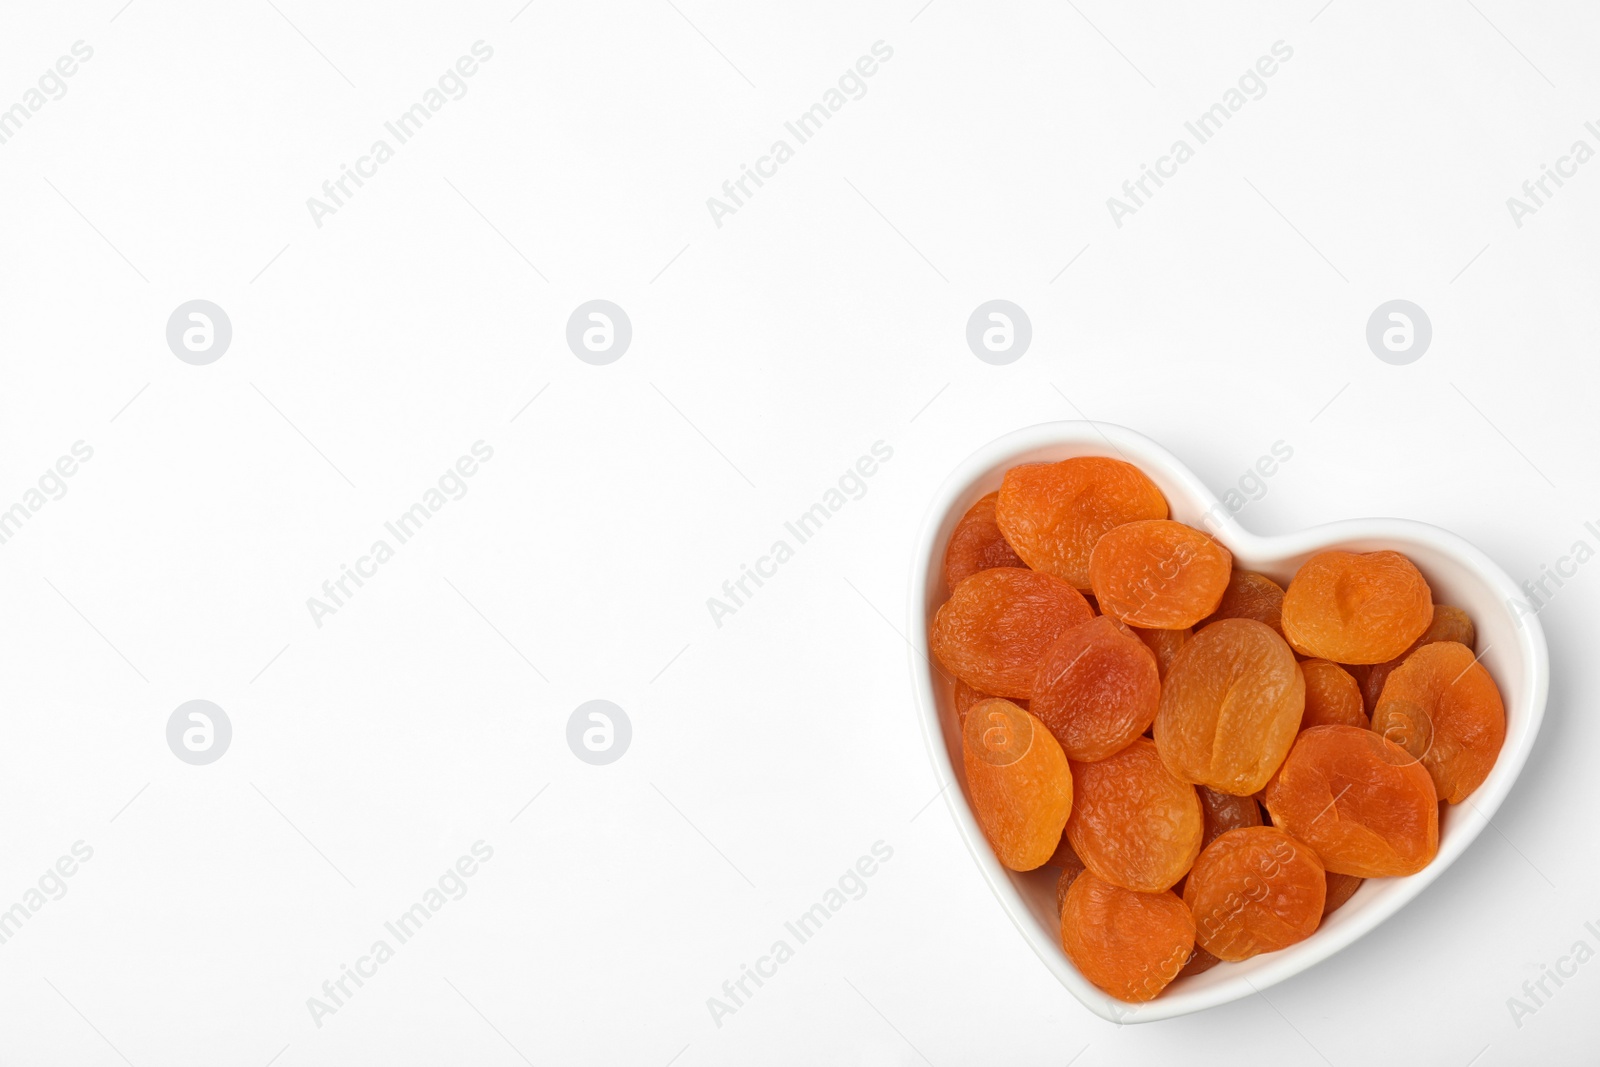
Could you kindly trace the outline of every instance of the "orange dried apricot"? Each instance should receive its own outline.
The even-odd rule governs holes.
[[[1362,553],[1331,549],[1314,555],[1304,563],[1289,584],[1282,606],[1283,635],[1298,653],[1343,664],[1377,664],[1401,655],[1428,627],[1434,612],[1430,587],[1413,563],[1400,553],[1386,550]]]
[[[1058,846],[1047,862],[1048,865],[1058,867],[1071,872],[1075,875],[1084,869],[1084,864],[1072,848],[1070,841],[1063,830]]]
[[[1401,657],[1371,666],[1362,682],[1363,697],[1369,715],[1375,708],[1389,674],[1412,652],[1423,645],[1444,641],[1456,641],[1471,649],[1475,644],[1475,626],[1466,612],[1457,607],[1435,604],[1433,618],[1426,630]]]
[[[1294,740],[1304,708],[1305,679],[1284,639],[1264,624],[1251,619],[1225,619],[1200,629],[1180,650],[1162,685],[1160,707],[1154,725],[1154,740],[1165,766],[1180,780],[1245,797],[1259,791],[1278,767]]]
[[[1372,730],[1404,748],[1426,768],[1442,801],[1459,804],[1483,782],[1494,764],[1505,738],[1506,724],[1503,700],[1492,678],[1466,645],[1451,640],[1422,645],[1388,676],[1373,716]]]
[[[1030,710],[1048,727],[1071,760],[1088,761],[1104,759],[1128,745],[1152,724],[1159,704],[1160,681],[1154,656],[1138,637],[1109,617],[1099,616],[1063,633],[1040,658],[1032,689]]]
[[[1402,747],[1372,731],[1349,726],[1316,726],[1301,733],[1279,771],[1266,788],[1265,802],[1273,823],[1314,850],[1327,870],[1364,878],[1410,875],[1424,868],[1437,853],[1439,807],[1433,782],[1426,769]]]
[[[962,517],[952,534],[945,553],[943,569],[947,587],[952,590],[964,579],[981,570],[997,567],[1023,567],[1023,563],[1005,540],[995,520],[996,491],[980,498]]]
[[[1194,787],[1202,805],[1203,825],[1201,852],[1213,841],[1228,830],[1244,827],[1262,825],[1263,820],[1260,806],[1254,797],[1243,797],[1218,792],[1202,785]],[[1180,879],[1172,888],[1175,893],[1182,896],[1186,879]]]
[[[1084,598],[1070,583],[1033,570],[1000,567],[980,571],[958,584],[948,601],[938,609],[930,635],[930,646],[937,660],[955,676],[981,691],[1009,698],[1028,699],[1039,657],[1062,632],[1093,617]]]
[[[1230,577],[1221,601],[1215,611],[1201,623],[1202,626],[1226,618],[1247,618],[1264,623],[1281,634],[1282,630],[1281,617],[1285,590],[1269,577],[1256,572],[1234,569]]]
[[[1061,905],[1061,940],[1066,954],[1089,981],[1108,994],[1125,1001],[1141,1002],[1153,999],[1176,976],[1191,954],[1195,940],[1195,925],[1188,908],[1171,892],[1146,893],[1130,890],[1104,881],[1089,870],[1072,882]]]
[[[1134,465],[1107,457],[1074,457],[1055,463],[1018,466],[1005,473],[996,506],[996,520],[1006,540],[1030,567],[1060,577],[1081,590],[1090,590],[1089,566],[1092,550],[1104,532],[1129,521],[1167,518],[1167,501],[1152,481]]]
[[[1075,879],[1086,870],[1084,863],[1072,849],[1068,840],[1064,834],[1056,851],[1046,863],[1061,870],[1057,883],[1056,901],[1059,914],[1066,893]]]
[[[1203,810],[1203,823],[1202,850],[1218,837],[1231,830],[1262,825],[1261,810],[1256,800],[1249,796],[1239,796],[1218,792],[1202,785],[1195,788]]]
[[[1197,943],[1222,960],[1238,961],[1293,945],[1314,933],[1321,920],[1326,894],[1325,868],[1312,850],[1275,827],[1246,827],[1224,833],[1200,854],[1188,879],[1183,897],[1195,921]]]
[[[1221,962],[1218,958],[1197,944],[1188,960],[1180,971],[1178,977],[1190,977],[1205,972]]]
[[[1365,879],[1329,871],[1326,875],[1326,897],[1322,914],[1323,918],[1339,908],[1351,898]]]
[[[1168,889],[1189,869],[1200,849],[1203,827],[1202,809],[1192,786],[1173,777],[1164,767],[1153,743],[1140,737],[1118,753],[1096,762],[1072,762],[1074,804],[1065,829],[1072,848],[1089,869],[1108,882],[1144,893]]]
[[[1305,678],[1305,708],[1299,729],[1323,725],[1346,725],[1367,728],[1371,725],[1364,706],[1361,690],[1355,678],[1340,665],[1324,659],[1308,659],[1299,663]]]
[[[1043,866],[1055,852],[1073,803],[1073,783],[1068,762],[1055,740],[1038,720],[1010,701],[996,698],[973,705],[963,729],[963,761],[973,813],[1001,863],[1012,870],[1025,871]]]
[[[955,681],[953,691],[953,701],[958,717],[958,722],[964,724],[969,710],[975,704],[983,700],[994,698],[994,694],[986,693],[974,688],[958,678]],[[1014,702],[1026,710],[1029,706],[1029,701],[1017,698]]]
[[[1193,629],[1187,627],[1173,630],[1133,627],[1134,631],[1152,652],[1156,659],[1159,678],[1164,679],[1179,649],[1193,634]]]
[[[1136,627],[1180,629],[1194,625],[1216,609],[1227,586],[1232,565],[1231,553],[1207,533],[1169,519],[1150,519],[1124,523],[1106,532],[1095,545],[1090,560],[1090,582],[1101,611]]]

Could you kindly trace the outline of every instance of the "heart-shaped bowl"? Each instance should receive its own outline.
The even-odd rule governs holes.
[[[1114,1022],[1144,1022],[1184,1015],[1246,997],[1303,971],[1362,937],[1411,901],[1458,858],[1495,814],[1523,767],[1541,724],[1548,687],[1548,653],[1541,627],[1531,614],[1516,611],[1522,592],[1488,556],[1457,535],[1431,525],[1399,519],[1351,519],[1276,537],[1256,536],[1240,526],[1225,505],[1173,455],[1145,436],[1111,424],[1071,421],[1031,426],[998,439],[966,459],[940,487],[921,528],[913,559],[908,632],[914,689],[929,753],[941,782],[961,787],[944,791],[951,813],[973,857],[1007,914],[1048,969],[1092,1012]],[[1443,806],[1438,856],[1417,875],[1368,880],[1306,940],[1287,948],[1176,980],[1152,1001],[1134,1005],[1109,997],[1082,976],[1062,951],[1055,893],[1058,871],[1050,867],[1027,873],[1011,872],[998,862],[969,805],[952,680],[928,654],[928,632],[937,609],[949,596],[942,574],[943,552],[956,525],[975,500],[999,487],[1004,472],[1014,465],[1086,455],[1120,458],[1138,466],[1165,493],[1174,519],[1208,531],[1233,553],[1235,564],[1286,584],[1303,561],[1318,551],[1395,549],[1409,557],[1427,578],[1436,602],[1464,608],[1475,622],[1480,657],[1506,702],[1507,730],[1504,746],[1489,776],[1463,804]]]

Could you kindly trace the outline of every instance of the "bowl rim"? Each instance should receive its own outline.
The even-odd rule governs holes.
[[[966,801],[962,776],[947,746],[933,677],[939,672],[927,652],[932,590],[942,587],[943,531],[957,505],[993,472],[1041,451],[1070,455],[1111,455],[1157,472],[1202,511],[1205,529],[1240,557],[1291,557],[1343,544],[1412,542],[1454,559],[1509,608],[1523,592],[1491,558],[1456,533],[1420,521],[1389,518],[1346,519],[1280,535],[1257,535],[1241,526],[1220,499],[1177,457],[1149,437],[1115,424],[1080,419],[1037,424],[1009,432],[970,453],[939,485],[922,519],[913,555],[908,611],[908,659],[921,729],[948,808],[969,851],[1006,914],[1049,971],[1093,1013],[1114,1023],[1147,1022],[1190,1014],[1247,997],[1316,965],[1364,936],[1417,897],[1469,847],[1502,804],[1527,761],[1542,723],[1549,684],[1548,648],[1538,618],[1532,613],[1515,618],[1516,648],[1504,650],[1519,661],[1522,684],[1513,692],[1501,691],[1508,710],[1508,735],[1493,770],[1464,805],[1477,815],[1441,837],[1439,853],[1425,869],[1406,878],[1373,880],[1401,885],[1353,910],[1349,903],[1307,941],[1246,961],[1249,972],[1209,981],[1200,989],[1169,989],[1153,1000],[1136,1005],[1111,998],[1087,981],[1063,953],[1057,935],[1047,938],[1008,872],[996,859]]]

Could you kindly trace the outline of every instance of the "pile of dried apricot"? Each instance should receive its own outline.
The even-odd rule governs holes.
[[[1400,552],[1327,550],[1306,558],[1287,583],[1237,567],[1229,550],[1202,530],[1171,519],[1161,489],[1134,465],[1104,456],[1016,466],[963,516],[949,541],[943,571],[951,593],[932,621],[930,650],[952,679],[971,808],[1001,863],[1015,871],[1060,867],[1057,893],[1063,950],[1090,982],[1123,1001],[1150,1001],[1176,978],[1302,942],[1368,878],[1410,875],[1427,865],[1438,851],[1440,805],[1463,802],[1487,778],[1505,738],[1505,709],[1496,684],[1474,654],[1474,623],[1461,609],[1436,604],[1423,573]]]

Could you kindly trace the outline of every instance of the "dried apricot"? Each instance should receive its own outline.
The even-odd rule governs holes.
[[[1264,623],[1281,634],[1282,630],[1281,620],[1284,589],[1269,577],[1256,572],[1234,569],[1231,575],[1221,601],[1215,611],[1201,623],[1202,626],[1226,618],[1247,618]]]
[[[1327,870],[1364,878],[1410,875],[1424,868],[1437,853],[1439,807],[1433,782],[1426,769],[1402,747],[1372,731],[1349,726],[1316,726],[1301,733],[1279,771],[1266,788],[1265,802],[1273,823],[1314,850]]]
[[[1061,868],[1074,874],[1079,873],[1084,869],[1084,864],[1072,848],[1069,840],[1064,831],[1055,851],[1047,861],[1048,865]]]
[[[981,691],[1009,698],[1028,699],[1039,657],[1062,632],[1093,617],[1083,596],[1069,583],[1040,572],[1019,568],[991,568],[975,573],[957,586],[948,601],[938,609],[930,635],[930,646],[936,658],[957,677]]]
[[[1044,865],[1055,852],[1073,803],[1073,784],[1069,766],[1058,744],[1038,720],[1010,701],[996,698],[973,705],[963,729],[963,760],[973,813],[1001,863],[1012,870],[1027,871]]]
[[[1361,685],[1366,708],[1369,714],[1375,709],[1388,675],[1412,652],[1423,645],[1444,641],[1456,641],[1471,649],[1475,644],[1475,625],[1464,610],[1452,606],[1435,604],[1433,618],[1426,631],[1399,657],[1370,667]]]
[[[1305,678],[1305,708],[1299,729],[1323,725],[1346,725],[1367,728],[1371,725],[1365,709],[1360,688],[1354,677],[1341,666],[1330,661],[1321,659],[1308,659],[1299,663]]]
[[[1326,875],[1326,896],[1322,914],[1324,918],[1347,902],[1361,885],[1365,879],[1349,875],[1328,871]]]
[[[1343,664],[1380,663],[1400,655],[1429,627],[1433,611],[1431,588],[1413,563],[1400,553],[1388,550],[1360,553],[1332,549],[1314,555],[1303,564],[1290,583],[1282,605],[1283,635],[1298,653]]]
[[[974,688],[958,678],[955,681],[953,691],[953,701],[958,717],[958,722],[964,724],[969,710],[974,704],[987,699],[993,699],[994,695]],[[1029,701],[1021,699],[1013,701],[1026,710],[1029,706]]]
[[[1025,565],[1005,540],[995,519],[996,492],[982,497],[965,513],[952,534],[945,554],[943,568],[947,587],[952,590],[964,579],[981,570],[997,567],[1021,567]]]
[[[1232,565],[1231,553],[1207,533],[1165,518],[1126,522],[1105,533],[1095,545],[1090,562],[1090,582],[1102,613],[1116,617],[1129,625],[1176,630],[1191,626],[1215,611],[1227,586]]]
[[[1059,868],[1061,872],[1057,882],[1056,904],[1059,914],[1066,892],[1076,878],[1086,870],[1085,865],[1072,849],[1067,838],[1063,835],[1059,846],[1046,864]]]
[[[1262,810],[1254,797],[1244,797],[1221,793],[1204,786],[1196,786],[1196,792],[1202,805],[1203,825],[1201,852],[1213,841],[1228,830],[1244,827],[1262,825]],[[1172,888],[1175,893],[1182,896],[1186,879],[1180,879]]]
[[[1103,615],[1064,632],[1040,658],[1032,689],[1031,711],[1048,727],[1071,760],[1086,761],[1101,760],[1127,746],[1153,723],[1159,703],[1160,683],[1155,658],[1143,642],[1126,627]]]
[[[1188,908],[1172,892],[1137,892],[1106,882],[1089,870],[1072,882],[1061,905],[1061,937],[1064,950],[1083,975],[1101,990],[1124,1001],[1141,1002],[1153,999],[1178,973],[1191,954],[1195,940],[1195,924]]]
[[[1197,944],[1188,960],[1180,971],[1178,977],[1190,977],[1205,972],[1221,962],[1218,958]]]
[[[1202,628],[1181,648],[1162,685],[1160,707],[1154,725],[1154,738],[1164,764],[1178,779],[1235,795],[1248,796],[1263,787],[1289,750],[1303,714],[1305,686],[1303,675],[1284,639],[1264,624],[1250,619],[1226,619]]]
[[[1494,764],[1506,736],[1505,706],[1492,678],[1466,645],[1453,641],[1439,641],[1416,649],[1388,677],[1373,716],[1372,730],[1404,748],[1426,768],[1442,801],[1459,804],[1483,782]]]
[[[1107,457],[1073,457],[1057,463],[1017,466],[1005,473],[996,506],[996,520],[1007,541],[1030,567],[1060,577],[1081,590],[1090,590],[1089,565],[1092,551],[1103,533],[1124,523],[1144,519],[1163,519],[1169,514],[1166,500],[1152,481],[1134,465]]]
[[[1164,679],[1173,660],[1184,643],[1192,636],[1193,630],[1187,627],[1173,630],[1133,627],[1134,632],[1144,641],[1156,658],[1159,678]]]
[[[1202,850],[1218,837],[1231,830],[1262,825],[1261,810],[1256,800],[1249,796],[1239,796],[1218,792],[1202,785],[1195,788],[1203,810],[1203,823]]]
[[[1137,891],[1152,892],[1168,889],[1189,869],[1199,851],[1203,830],[1202,809],[1192,786],[1173,777],[1163,765],[1153,743],[1141,737],[1111,757],[1093,762],[1072,762],[1074,805],[1065,829],[1072,848],[1090,870],[1106,881]]]
[[[1206,848],[1197,859],[1186,884],[1184,899],[1195,919],[1197,943],[1222,960],[1238,961],[1287,947],[1311,936],[1321,921],[1326,894],[1325,869],[1312,850],[1275,827],[1249,827],[1228,831]]]

